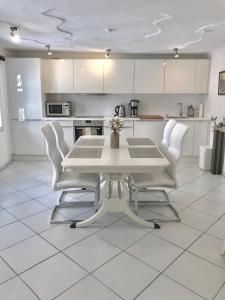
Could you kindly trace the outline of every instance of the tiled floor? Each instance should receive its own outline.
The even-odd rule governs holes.
[[[178,210],[182,218],[182,223],[171,223],[163,224],[160,230],[155,230],[144,228],[135,224],[128,218],[122,214],[107,215],[91,228],[70,229],[68,225],[49,225],[48,221],[51,210],[60,194],[52,192],[50,183],[51,177],[51,168],[49,162],[14,162],[4,170],[0,172],[0,300],[31,300],[35,299],[84,300],[145,299],[164,300],[196,300],[200,299],[225,300],[225,257],[220,257],[220,252],[225,233],[225,177],[212,175],[199,169],[196,163],[186,159],[181,162],[178,167],[178,174],[179,186],[178,190],[169,192],[171,201]],[[93,212],[92,208],[80,209],[69,211],[64,209],[58,212],[57,219],[63,219],[73,216],[84,218],[90,216]],[[169,212],[164,208],[147,208],[139,209],[139,214],[145,218],[157,218],[163,215],[170,216]],[[88,194],[75,194],[70,197],[83,197],[86,201],[94,195]],[[162,195],[154,194],[150,198],[156,199]]]

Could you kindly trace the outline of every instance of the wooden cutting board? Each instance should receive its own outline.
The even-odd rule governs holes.
[[[155,120],[160,119],[164,119],[164,117],[160,115],[139,115],[140,119],[152,119],[154,120],[157,119]]]

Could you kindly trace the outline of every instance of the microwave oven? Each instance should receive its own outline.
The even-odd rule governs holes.
[[[65,101],[67,102],[46,102],[46,116],[49,117],[67,117],[71,116],[72,112],[72,103],[69,101]]]

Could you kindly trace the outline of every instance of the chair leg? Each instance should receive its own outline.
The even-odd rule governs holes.
[[[147,221],[151,221],[155,223],[160,223],[175,222],[179,222],[182,220],[181,219],[177,211],[172,205],[170,202],[169,198],[165,190],[161,189],[162,190],[150,189],[135,189],[134,187],[130,187],[131,195],[130,199],[130,203],[134,206],[136,214],[137,212],[138,214],[138,207],[140,203],[142,207],[143,206],[152,207],[156,206],[167,207],[173,212],[174,216],[175,217],[169,218],[155,219],[149,220]],[[137,193],[138,194],[144,192],[159,192],[164,194],[166,199],[161,201],[157,200],[142,201],[138,201]],[[133,193],[134,195],[134,200],[132,197]]]
[[[64,208],[86,207],[92,207],[94,206],[96,212],[98,209],[98,204],[100,187],[98,183],[98,186],[94,189],[88,189],[74,190],[70,190],[62,191],[59,198],[57,202],[58,203],[53,209],[50,216],[50,224],[70,224],[76,222],[77,220],[73,219],[59,220],[55,220],[54,218],[55,212],[56,214],[57,209]],[[95,198],[94,201],[78,201],[80,200],[75,201],[71,201],[71,202],[62,200],[67,193],[87,192],[87,191],[96,193],[95,194]],[[78,220],[80,221],[82,221],[83,220]]]

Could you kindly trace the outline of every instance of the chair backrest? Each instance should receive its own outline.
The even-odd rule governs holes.
[[[169,146],[171,133],[176,123],[176,120],[170,119],[166,124],[164,129],[163,138],[160,145],[160,149],[164,152],[166,152]]]
[[[182,154],[184,139],[189,128],[189,127],[185,125],[177,122],[173,129],[170,136],[170,141],[169,146],[166,152],[166,155],[170,162],[170,166],[167,169],[167,170],[173,178],[175,182],[176,183],[177,183],[176,176],[176,167]]]
[[[60,153],[57,147],[55,134],[52,127],[48,123],[41,128],[41,130],[44,135],[47,147],[47,151],[48,157],[51,162],[53,167],[53,171],[52,186],[53,190],[56,190],[56,186],[59,176],[62,171],[62,165],[61,167],[62,158]]]
[[[63,159],[66,156],[69,151],[69,148],[64,139],[64,134],[63,129],[59,122],[58,121],[54,121],[52,122],[51,123],[51,127],[52,125],[56,138],[56,140],[57,146],[62,157]]]

